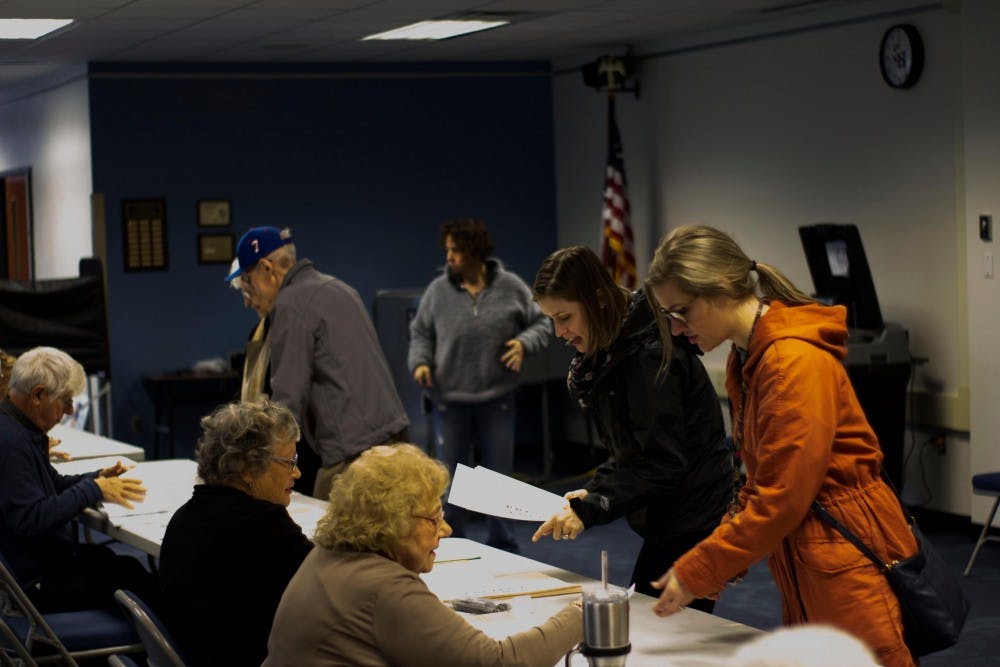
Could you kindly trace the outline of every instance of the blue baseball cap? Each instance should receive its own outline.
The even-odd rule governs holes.
[[[262,258],[267,256],[279,248],[293,242],[293,238],[289,232],[285,232],[275,227],[255,227],[247,231],[239,240],[236,251],[238,263],[238,267],[226,277],[226,281],[230,281],[239,276],[245,271],[249,270]]]

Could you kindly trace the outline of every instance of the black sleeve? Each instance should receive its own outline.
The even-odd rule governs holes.
[[[657,378],[661,358],[659,346],[647,346],[624,366],[627,409],[614,415],[617,422],[611,428],[623,438],[620,455],[599,466],[594,478],[585,486],[589,493],[586,497],[571,505],[586,526],[606,523],[647,505],[655,498],[670,494],[680,486],[688,469],[690,457],[686,451],[684,398],[689,369],[678,360],[688,353],[676,349],[667,375]]]
[[[304,534],[300,526],[293,521],[285,508],[279,505],[274,505],[273,515],[260,522],[260,526],[266,526],[266,534],[261,536],[265,539],[264,544],[270,545],[270,555],[277,572],[288,573],[284,580],[286,584],[314,545]]]

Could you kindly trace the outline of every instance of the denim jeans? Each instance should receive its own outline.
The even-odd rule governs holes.
[[[499,473],[510,475],[513,471],[514,456],[515,424],[514,393],[483,403],[435,403],[434,408],[434,420],[437,457],[448,466],[450,472],[453,476],[458,462],[469,466],[473,445],[477,445],[479,452],[478,464]],[[518,546],[512,528],[512,522],[490,516],[488,520],[487,545],[518,553]],[[470,512],[457,506],[445,505],[446,520],[452,526],[454,537],[465,537],[465,522]]]

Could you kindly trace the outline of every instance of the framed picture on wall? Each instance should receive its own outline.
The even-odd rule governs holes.
[[[122,200],[124,260],[124,270],[129,272],[165,270],[169,269],[167,250],[165,207],[165,198],[135,199]]]
[[[197,217],[199,226],[211,227],[218,226],[227,226],[231,224],[230,203],[228,200],[199,200],[197,207]]]
[[[212,234],[201,234],[198,238],[198,260],[200,264],[229,264],[235,256],[235,238],[233,233],[214,233]]]

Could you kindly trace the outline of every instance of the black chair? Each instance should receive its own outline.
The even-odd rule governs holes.
[[[988,534],[993,520],[1000,504],[1000,472],[975,474],[972,481],[974,494],[994,496],[996,499],[988,516],[963,575],[968,576],[972,569],[975,560],[983,544],[990,541],[1000,541],[1000,536]]]
[[[132,621],[133,625],[141,640],[146,652],[149,667],[185,667],[185,662],[181,656],[175,641],[171,637],[169,632],[156,615],[143,601],[130,591],[118,589],[115,593],[115,598]]]
[[[27,596],[11,572],[5,559],[0,553],[0,660],[0,665],[15,656],[26,665],[57,664],[75,666],[78,659],[108,656],[117,653],[140,652],[143,647],[128,621],[112,609],[97,609],[41,614]]]

